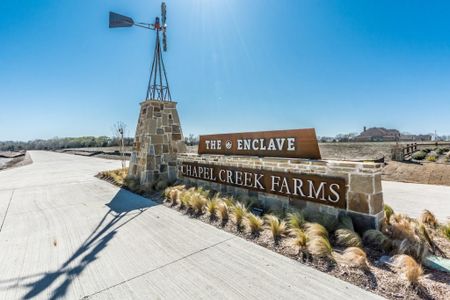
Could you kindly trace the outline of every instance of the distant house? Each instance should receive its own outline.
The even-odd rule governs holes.
[[[430,134],[423,134],[418,135],[410,134],[401,134],[400,139],[400,141],[431,141],[432,139],[432,135]]]
[[[395,141],[399,141],[400,139],[400,135],[401,135],[399,131],[395,129],[388,129],[381,127],[375,127],[367,129],[365,126],[364,129],[359,135],[354,138],[355,141],[362,142],[372,142]]]

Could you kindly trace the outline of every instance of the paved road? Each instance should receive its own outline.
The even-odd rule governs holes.
[[[157,298],[174,299],[182,298],[247,299],[381,299],[375,295],[208,225],[153,202],[120,189],[93,177],[98,171],[120,167],[120,162],[47,152],[32,151],[31,155],[34,164],[0,172],[0,219],[3,223],[0,232],[0,299],[27,299],[36,297],[46,299],[66,298],[71,299],[153,299]]]
[[[386,181],[382,182],[385,203],[390,205],[396,212],[405,213],[413,217],[419,217],[425,208],[429,210],[438,218],[440,222],[446,222],[450,221],[450,187],[446,186],[419,184]]]

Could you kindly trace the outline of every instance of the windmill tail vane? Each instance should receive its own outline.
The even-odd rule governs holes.
[[[112,12],[109,13],[109,28],[130,27],[135,26],[147,29],[154,30],[156,34],[156,39],[153,58],[147,90],[146,99],[147,100],[172,101],[171,95],[162,53],[167,51],[167,36],[166,13],[167,11],[165,2],[162,2],[161,7],[161,18],[156,16],[154,23],[144,23],[142,22],[136,23],[132,18]],[[160,31],[162,34],[162,48],[161,46]]]

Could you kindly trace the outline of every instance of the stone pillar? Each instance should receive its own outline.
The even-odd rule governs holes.
[[[136,178],[140,180],[141,185],[150,187],[158,181],[163,180],[171,183],[177,179],[177,168],[176,164],[177,154],[186,152],[186,148],[176,107],[176,102],[152,100],[147,100],[140,103],[141,107],[136,132],[133,150],[131,155],[128,176]]]
[[[404,155],[403,146],[402,146],[397,143],[391,150],[391,159],[395,161],[403,161],[404,159]]]

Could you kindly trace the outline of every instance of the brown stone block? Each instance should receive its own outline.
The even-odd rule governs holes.
[[[176,108],[176,102],[165,102],[164,104],[164,108],[167,109],[167,108],[171,109]]]
[[[368,200],[369,196],[367,194],[361,193],[352,192],[348,192],[347,197],[348,204],[347,209],[353,211],[363,213],[369,213],[369,205]]]
[[[180,127],[177,125],[172,125],[172,132],[175,133],[180,133]]]
[[[173,115],[173,124],[180,124],[180,122],[178,114],[175,112]]]
[[[155,157],[150,155],[147,155],[146,170],[154,170],[156,168],[156,164]]]
[[[157,125],[157,121],[154,119],[149,119],[147,122],[147,132],[145,132],[149,134],[153,135],[151,134],[156,134]]]
[[[373,215],[377,214],[382,211],[383,211],[384,202],[383,201],[383,195],[381,192],[373,195],[370,195],[370,214],[374,214]]]
[[[374,193],[373,179],[373,175],[359,174],[350,174],[350,191],[358,193],[366,193],[370,194]]]
[[[172,127],[170,126],[165,126],[164,129],[165,133],[171,133],[172,131]]]
[[[165,144],[163,144],[162,147],[163,147],[162,150],[163,153],[168,153],[169,151],[169,145]]]
[[[151,135],[151,143],[154,144],[162,144],[163,142],[163,136],[161,135]]]
[[[179,134],[173,133],[172,135],[172,139],[175,141],[181,140],[182,137],[181,134]]]
[[[161,155],[162,153],[162,144],[156,144],[158,145],[154,145],[155,149],[155,155]]]
[[[382,191],[382,189],[381,174],[375,174],[374,177],[374,193],[381,193]]]

